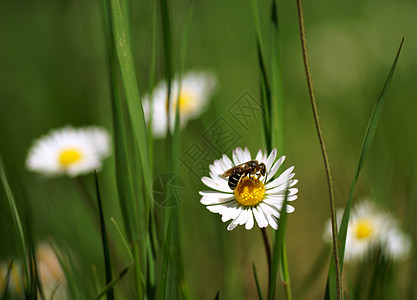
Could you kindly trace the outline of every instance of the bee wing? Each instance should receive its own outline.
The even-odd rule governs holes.
[[[230,176],[235,173],[239,170],[240,170],[243,165],[245,165],[245,163],[241,164],[240,164],[231,168],[227,170],[221,175],[219,175],[223,178],[229,177]]]
[[[236,167],[232,167],[234,168],[231,168],[227,170],[222,174],[220,175],[223,179],[224,178],[228,177],[235,171]]]

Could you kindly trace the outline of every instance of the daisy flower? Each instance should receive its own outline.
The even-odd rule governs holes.
[[[251,229],[254,226],[255,220],[260,228],[264,228],[270,225],[273,229],[278,229],[278,220],[288,187],[287,201],[294,201],[297,197],[298,188],[291,188],[299,181],[294,179],[293,167],[288,168],[277,178],[271,181],[274,176],[285,159],[285,156],[280,157],[275,163],[277,152],[275,148],[268,156],[266,152],[259,150],[255,158],[259,165],[264,164],[266,171],[264,174],[258,174],[246,176],[242,176],[238,181],[234,190],[230,189],[228,179],[221,176],[228,170],[234,167],[252,160],[251,155],[248,149],[236,148],[233,152],[233,161],[229,159],[226,155],[209,166],[210,170],[210,177],[203,177],[202,182],[215,191],[200,191],[201,198],[200,202],[205,205],[209,211],[220,214],[223,222],[231,221],[227,228],[229,231],[234,229],[238,225],[244,225],[247,230]],[[288,204],[285,210],[289,213],[294,212],[294,207]]]
[[[211,95],[216,85],[216,79],[212,74],[205,72],[188,72],[183,76],[181,86],[180,95],[178,95],[179,91],[179,87],[178,80],[174,80],[171,87],[171,106],[169,110],[170,116],[170,129],[173,130],[175,123],[175,112],[178,99],[179,97],[179,102],[180,124],[182,129],[190,119],[194,119],[201,115],[205,110],[209,101]],[[152,95],[152,100],[149,99],[149,95],[144,95],[142,102],[146,122],[149,123],[150,115],[152,111],[152,131],[154,137],[159,138],[166,136],[167,125],[168,121],[167,110],[167,83],[163,80],[155,88]]]
[[[42,137],[35,142],[29,151],[26,163],[27,169],[50,176],[67,174],[72,177],[82,174],[91,172],[96,169],[101,169],[102,165],[102,160],[111,154],[110,138],[109,134],[104,129],[94,126],[76,129],[68,126],[61,129],[53,130],[47,135]]]
[[[380,249],[385,255],[385,257],[394,260],[398,260],[406,257],[411,245],[407,236],[400,231],[396,222],[391,215],[378,209],[371,201],[365,201],[356,205],[352,210],[348,224],[344,259],[346,262],[353,261],[359,261],[364,259],[373,254]],[[327,242],[331,243],[331,223],[328,219],[325,229],[324,237]],[[337,213],[338,226],[340,226],[341,220],[344,212],[340,209]]]

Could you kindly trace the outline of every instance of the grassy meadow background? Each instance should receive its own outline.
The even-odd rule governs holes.
[[[67,177],[46,179],[25,169],[27,151],[35,139],[53,129],[69,124],[77,126],[98,124],[112,131],[110,91],[101,1],[41,1],[0,1],[0,150],[23,219],[28,223],[33,238],[38,241],[52,240],[75,257],[86,295],[95,295],[94,278],[91,265],[96,264],[100,278],[104,282],[104,271],[100,234],[96,217],[79,194],[78,187]],[[353,199],[373,198],[400,220],[402,228],[416,238],[417,164],[417,33],[417,3],[411,0],[395,1],[305,1],[304,8],[309,51],[318,104],[334,177],[337,208],[346,202],[368,119],[403,36],[405,43],[387,96],[383,114]],[[231,148],[248,146],[253,154],[262,146],[262,126],[260,117],[252,119],[247,129],[228,111],[243,96],[259,101],[259,73],[253,17],[249,1],[233,0],[196,0],[188,45],[186,70],[209,70],[217,75],[218,86],[207,111],[197,120],[192,120],[182,132],[180,158],[196,142],[205,145],[214,161],[223,153],[231,156]],[[330,217],[325,173],[314,125],[303,66],[295,1],[279,1],[279,18],[285,104],[285,150],[287,167],[294,164],[300,197],[294,202],[296,211],[288,216],[287,237],[288,256],[293,292],[296,299],[318,299],[324,294],[328,258],[322,271],[309,278],[308,273],[326,248],[329,259],[330,249],[322,240],[324,222]],[[217,214],[210,213],[200,202],[198,191],[206,189],[199,177],[208,174],[208,163],[205,173],[197,169],[197,177],[182,165],[180,175],[186,186],[185,198],[181,201],[183,242],[186,276],[193,299],[213,299],[218,290],[222,299],[253,299],[257,296],[251,264],[256,263],[261,284],[265,289],[267,285],[267,268],[263,243],[258,227],[246,232],[242,225],[229,233]],[[152,1],[131,1],[131,26],[138,85],[142,95],[149,91],[152,9]],[[110,156],[99,175],[108,230],[117,246],[111,250],[115,273],[129,262],[110,217],[122,224],[114,176],[114,156]],[[17,235],[4,191],[0,195],[0,258],[10,258],[18,249]],[[211,147],[204,138],[204,133],[223,117],[240,135],[232,147]],[[189,1],[170,1],[171,11],[175,70],[179,68],[179,52]],[[417,297],[417,291],[408,279],[417,274],[417,259],[413,254],[407,262],[396,264],[399,297]],[[153,178],[167,171],[168,165],[162,142],[156,139],[153,152],[154,161]],[[163,78],[160,23],[158,18],[158,30],[156,76],[157,81]],[[269,1],[260,1],[264,37],[268,36]],[[129,299],[128,280],[134,275],[131,270],[115,289]],[[94,175],[88,175],[81,178],[94,193]],[[304,295],[299,294],[305,282],[315,282]],[[156,206],[156,212],[161,214],[164,208]],[[355,268],[348,268],[346,272],[356,272]]]

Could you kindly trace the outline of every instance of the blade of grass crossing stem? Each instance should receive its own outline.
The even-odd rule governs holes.
[[[124,94],[127,101],[127,106],[134,133],[136,145],[139,152],[140,162],[145,190],[145,198],[146,224],[146,229],[148,228],[149,220],[149,216],[153,215],[153,202],[151,177],[147,175],[150,168],[147,141],[147,134],[142,105],[136,79],[136,75],[133,62],[131,45],[127,36],[127,27],[121,9],[120,4],[118,0],[108,0],[110,3],[110,12],[114,43],[120,68],[120,72],[123,85]]]
[[[110,253],[107,235],[107,233],[101,197],[99,187],[97,172],[95,171],[94,175],[95,175],[96,196],[97,196],[98,207],[100,220],[100,224],[102,243],[103,250],[104,256],[105,268],[106,286],[112,281],[112,270]],[[109,288],[106,293],[107,295],[107,299],[114,299],[114,292],[113,288]]]
[[[287,216],[286,208],[287,204],[288,188],[287,186],[287,191],[280,214],[279,222],[279,226],[275,233],[275,238],[272,255],[271,271],[269,275],[268,292],[268,300],[271,300],[275,299],[276,282],[277,278],[279,264],[282,257],[282,251],[285,244],[285,235]],[[289,282],[287,282],[285,287],[286,291],[287,299],[291,299],[291,295]]]
[[[116,277],[104,287],[100,293],[93,299],[98,300],[101,298],[106,294],[108,294],[111,289],[112,291],[114,287],[125,275],[134,264],[134,261],[133,261],[127,265],[119,274],[117,277]]]
[[[257,274],[255,263],[253,263],[253,270],[254,278],[257,290],[258,295],[258,299],[261,300],[263,300],[262,292],[261,289]]]
[[[360,152],[358,163],[351,186],[348,200],[344,212],[339,232],[340,250],[340,271],[342,272],[345,247],[348,223],[353,197],[354,189],[362,167],[366,156],[374,137],[380,117],[382,113],[385,97],[395,69],[402,47],[404,41],[404,37],[401,42],[395,58],[383,87],[375,105],[368,124]],[[326,293],[326,299],[334,299],[335,295],[335,287],[331,278],[335,277],[334,268],[335,263],[333,258],[330,265],[329,272]]]
[[[270,45],[271,61],[271,102],[270,106],[271,112],[271,146],[278,149],[278,158],[284,154],[284,105],[283,92],[282,75],[279,44],[280,40],[278,18],[278,10],[276,0],[273,0],[271,6],[271,41]],[[267,150],[271,152],[271,149]]]
[[[22,257],[23,261],[23,267],[25,276],[25,280],[26,284],[30,284],[30,276],[28,267],[29,265],[28,259],[26,254],[27,248],[24,234],[22,224],[19,213],[17,209],[16,203],[7,178],[5,169],[3,161],[0,156],[0,175],[3,187],[11,210],[13,221],[16,227],[19,238],[19,244]]]

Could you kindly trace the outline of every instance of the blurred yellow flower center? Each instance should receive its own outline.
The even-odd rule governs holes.
[[[67,149],[62,151],[59,157],[59,161],[62,166],[66,167],[75,162],[79,161],[81,158],[82,157],[80,152],[78,150],[74,149]]]
[[[179,99],[179,109],[181,113],[186,113],[191,111],[194,109],[195,103],[193,100],[194,96],[192,93],[185,91],[181,91],[181,93]]]
[[[356,229],[356,237],[359,239],[364,239],[369,237],[372,233],[373,229],[373,225],[369,220],[365,219],[358,221],[358,223]]]
[[[234,191],[234,196],[235,194],[236,201],[245,206],[254,206],[261,202],[264,198],[265,192],[265,188],[263,183],[256,178],[246,177],[241,179]]]

